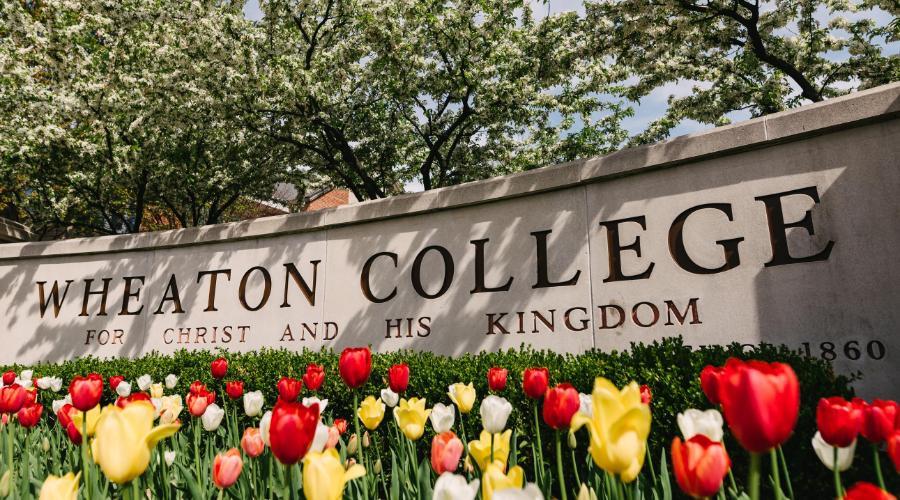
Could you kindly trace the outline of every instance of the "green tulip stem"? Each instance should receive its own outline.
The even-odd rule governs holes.
[[[491,439],[490,458],[490,462],[488,463],[493,463],[494,459],[494,450],[495,434],[491,432]]]
[[[873,458],[876,475],[879,485],[881,489],[886,491],[886,489],[881,466],[879,454],[878,444],[873,442],[871,444],[873,452]]]
[[[761,456],[760,454],[751,452],[750,457],[750,466],[747,483],[749,496],[751,500],[759,500],[760,496],[760,466]]]
[[[570,449],[572,465],[577,484],[575,488],[580,488],[581,483],[577,459],[576,458],[575,449]]]
[[[781,470],[784,475],[784,480],[787,487],[787,492],[788,498],[794,499],[795,498],[790,474],[782,446],[778,445],[777,450],[778,456],[781,467]]]
[[[218,493],[217,500],[223,500],[223,498],[224,490],[220,488]]]
[[[565,481],[563,469],[562,448],[561,449],[560,430],[555,430],[555,441],[557,464],[557,472],[559,479],[560,500],[567,500],[567,497]]]
[[[540,425],[538,413],[538,402],[536,399],[533,410],[535,433],[536,447],[538,451],[537,458],[540,462],[535,464],[536,472],[543,478],[543,466],[544,462],[543,457],[543,449],[541,440]]]
[[[354,427],[357,440],[357,449],[356,451],[357,457],[364,467],[365,467],[363,455],[363,445],[362,440],[363,437],[360,431],[360,425],[358,395],[358,391],[354,389],[353,391],[353,399]],[[362,486],[363,499],[368,500],[368,485],[364,482]],[[368,473],[367,469],[366,473]]]
[[[290,465],[286,465],[286,476],[285,485],[284,498],[289,500],[293,498],[293,464],[288,464]]]
[[[373,472],[377,473],[381,483],[384,494],[386,499],[390,498],[387,488],[384,471],[384,466],[382,462],[382,469],[379,473],[374,470],[374,465],[373,466]],[[374,432],[373,430],[372,440],[375,446],[376,458],[375,464],[377,464],[379,460],[382,460],[382,455],[378,441],[374,436]]]
[[[468,445],[466,433],[464,423],[464,415],[462,411],[457,408],[459,412],[459,419],[460,429],[462,440],[464,445],[464,449],[468,450]]]
[[[90,500],[92,492],[91,483],[89,479],[89,467],[87,455],[87,443],[88,439],[87,426],[88,415],[86,411],[82,413],[81,452],[82,466],[84,481],[84,495],[86,500]]]
[[[6,436],[6,442],[8,467],[7,471],[9,474],[9,491],[8,498],[15,498],[15,488],[16,482],[14,476],[14,460],[13,456],[14,452],[14,439],[13,414],[9,414],[8,421],[5,426],[7,431]]]
[[[840,472],[838,466],[838,455],[839,451],[837,447],[833,447],[833,461],[832,465],[834,478],[834,484],[836,492],[836,498],[843,498],[843,490],[840,477]]]
[[[784,496],[781,487],[779,466],[776,449],[774,448],[770,450],[770,457],[771,467],[774,485],[775,496],[776,500],[783,500]]]
[[[132,497],[132,499],[137,500],[141,498],[138,484],[139,478],[136,478],[130,482],[130,486]]]

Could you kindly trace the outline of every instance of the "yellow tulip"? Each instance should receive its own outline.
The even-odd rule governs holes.
[[[432,410],[426,408],[426,400],[414,397],[408,400],[404,398],[394,410],[394,417],[400,429],[407,438],[414,441],[419,439],[423,435],[426,422]]]
[[[159,411],[160,419],[160,423],[165,424],[174,423],[183,409],[183,405],[181,395],[175,395],[160,397],[160,406]]]
[[[610,381],[603,378],[596,378],[592,394],[593,410],[592,418],[578,412],[571,421],[572,432],[586,425],[590,434],[589,451],[596,465],[602,469],[611,473],[620,475],[622,480],[627,483],[635,479],[642,468],[646,450],[646,441],[650,431],[651,421],[651,413],[648,405],[641,403],[640,388],[636,382],[632,382],[619,391]]]
[[[385,413],[385,404],[381,401],[372,396],[368,396],[361,404],[357,414],[367,429],[372,430],[376,429],[380,425]]]
[[[505,465],[497,461],[488,465],[482,477],[482,496],[483,500],[492,500],[493,494],[499,491],[512,488],[517,489],[522,489],[524,484],[524,470],[519,466],[515,466],[510,469],[508,473],[504,474]]]
[[[473,440],[468,442],[469,455],[474,458],[477,464],[482,471],[492,462],[498,462],[505,467],[510,451],[510,442],[512,430],[508,429],[502,433],[494,434],[493,453],[493,460],[491,460],[491,434],[483,429],[478,440]]]
[[[112,405],[104,408],[96,427],[96,436],[92,443],[91,448],[94,459],[109,480],[118,484],[124,484],[141,475],[149,464],[151,450],[161,439],[171,436],[180,428],[180,424],[165,424],[153,428],[155,408],[147,401],[138,401],[128,405],[123,409]]]
[[[39,500],[76,500],[80,477],[81,473],[76,474],[70,473],[60,477],[51,474],[46,478],[40,491]]]
[[[99,404],[87,412],[87,435],[92,437],[95,433],[97,424],[101,415],[101,409]],[[72,414],[72,420],[79,433],[83,433],[83,417],[84,413],[76,409]]]
[[[448,395],[453,403],[457,406],[459,410],[462,414],[466,414],[470,412],[474,405],[476,397],[476,392],[472,383],[467,384],[457,383],[448,387]]]
[[[321,452],[309,452],[303,460],[303,470],[302,474],[303,492],[307,500],[341,500],[346,482],[364,476],[366,472],[362,465],[356,464],[345,470],[338,453],[335,449],[331,448]]]
[[[162,398],[164,394],[163,383],[155,383],[150,386],[150,394],[151,398]]]

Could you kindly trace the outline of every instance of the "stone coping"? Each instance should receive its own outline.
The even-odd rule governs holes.
[[[0,217],[0,243],[7,242],[21,242],[30,240],[32,238],[32,234],[27,227],[17,222]]]
[[[898,82],[790,110],[649,145],[621,150],[607,155],[550,166],[510,175],[412,194],[407,194],[319,211],[261,218],[232,223],[166,231],[41,242],[0,244],[0,261],[55,256],[98,254],[217,243],[225,241],[269,237],[324,229],[486,203],[607,180],[655,169],[672,167],[699,160],[723,156],[866,124],[893,119],[900,114],[900,82]]]

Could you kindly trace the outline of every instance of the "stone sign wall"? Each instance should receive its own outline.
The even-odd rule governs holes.
[[[455,187],[323,211],[169,232],[0,246],[0,363],[66,359],[81,355],[134,356],[151,351],[220,347],[245,351],[267,346],[299,349],[369,344],[378,351],[408,348],[451,354],[528,345],[565,352],[626,348],[631,343],[682,334],[688,344],[779,342],[834,362],[839,371],[864,371],[861,393],[900,397],[895,379],[900,353],[900,266],[897,261],[900,244],[900,85],[892,85],[812,106],[608,156]]]

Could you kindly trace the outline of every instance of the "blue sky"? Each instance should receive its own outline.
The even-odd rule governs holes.
[[[632,134],[636,134],[644,130],[650,123],[664,115],[669,97],[690,95],[696,82],[688,81],[680,81],[657,88],[634,106],[634,115],[624,120],[622,125]],[[583,0],[550,0],[544,1],[530,0],[536,15],[544,16],[560,12],[575,11],[583,12]],[[713,126],[687,119],[672,130],[670,138],[710,128]],[[263,17],[257,0],[248,0],[244,7],[245,16],[250,19],[257,20]],[[891,14],[876,10],[873,18],[881,27],[891,22]],[[900,53],[900,41],[884,45],[884,53]],[[748,112],[735,112],[728,116],[734,122],[744,120],[750,117]],[[421,184],[416,181],[406,184],[406,191],[418,191],[422,189]],[[830,16],[823,10],[816,15],[822,20],[826,20]],[[847,54],[831,54],[835,60],[846,58]]]

